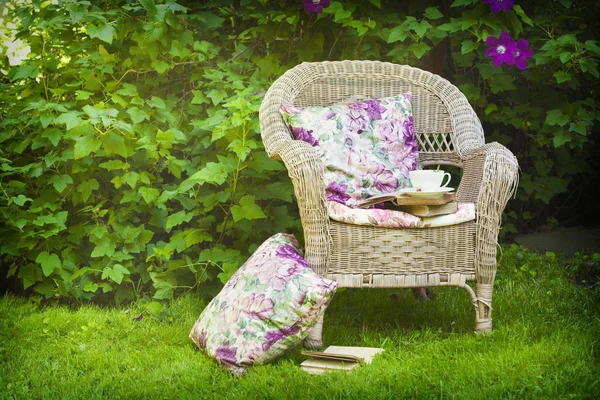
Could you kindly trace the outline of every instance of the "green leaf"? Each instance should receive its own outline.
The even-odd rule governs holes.
[[[90,98],[94,93],[82,90],[75,91],[76,95],[76,100],[86,100]]]
[[[513,7],[513,11],[515,11],[518,16],[521,17],[521,20],[528,25],[532,27],[534,26],[533,22],[526,14],[520,5],[514,5]]]
[[[73,183],[73,181],[70,175],[64,174],[66,175],[56,175],[52,176],[48,182],[54,185],[54,188],[60,193],[62,193],[68,185]]]
[[[91,39],[97,38],[107,43],[112,44],[113,39],[115,34],[115,29],[110,25],[106,23],[102,22],[97,26],[90,23],[86,25],[86,29]]]
[[[70,130],[80,125],[84,121],[80,118],[81,112],[77,111],[69,111],[61,114],[54,120],[54,124],[65,124],[67,129]]]
[[[152,68],[159,74],[163,74],[169,69],[170,65],[169,63],[163,61],[157,60],[153,60],[151,64]]]
[[[584,44],[585,49],[590,52],[597,56],[600,56],[600,46],[598,46],[598,42],[594,40],[586,40]]]
[[[557,132],[553,138],[553,144],[555,148],[557,148],[572,140],[572,136],[570,132],[569,131],[565,129],[566,130],[561,130],[557,131]]]
[[[160,194],[158,189],[154,188],[142,187],[140,187],[139,191],[142,196],[147,204],[151,204],[152,202],[158,198],[159,194]]]
[[[102,274],[101,279],[105,279],[109,277],[118,284],[121,284],[125,275],[129,275],[130,274],[129,270],[120,264],[116,264],[111,267],[105,267]]]
[[[165,103],[161,98],[155,96],[151,96],[153,97],[149,100],[147,102],[148,105],[154,108],[160,109],[164,109],[166,108],[166,104]]]
[[[187,248],[200,243],[208,241],[212,241],[212,236],[208,233],[201,229],[189,229],[184,232],[185,241]]]
[[[455,0],[451,5],[451,7],[467,6],[475,3],[478,0]]]
[[[143,110],[141,110],[137,107],[134,106],[127,109],[127,112],[130,116],[132,121],[136,124],[140,123],[145,120],[149,120],[150,119],[150,115]]]
[[[115,133],[112,131],[102,136],[103,149],[104,149],[106,155],[115,154],[119,155],[125,158],[128,156],[127,148],[125,144],[125,140],[122,136]]]
[[[479,43],[474,42],[470,40],[466,40],[462,42],[461,49],[461,54],[465,54],[469,53],[474,50],[475,50],[479,47]]]
[[[484,111],[486,115],[488,115],[494,111],[498,110],[498,108],[496,104],[492,103],[490,103],[486,108]]]
[[[208,162],[204,168],[197,172],[192,175],[189,179],[194,182],[203,184],[202,183],[206,182],[213,183],[220,185],[224,183],[228,176],[228,172],[231,171],[229,167],[222,163]]]
[[[98,151],[103,142],[93,136],[84,136],[76,139],[76,142],[74,148],[74,158],[77,160],[85,157],[91,153]]]
[[[110,238],[107,236],[99,240],[95,243],[96,245],[94,249],[91,254],[91,257],[100,257],[107,256],[111,257],[115,252],[115,244],[111,242]]]
[[[567,72],[563,71],[558,71],[553,74],[558,84],[565,82],[570,81],[572,78],[571,74]]]
[[[12,69],[9,75],[12,80],[17,80],[25,78],[36,78],[40,73],[38,65],[22,65]]]
[[[545,122],[546,125],[554,126],[558,126],[562,127],[566,125],[566,124],[570,122],[570,120],[568,116],[564,115],[562,111],[558,109],[553,109],[549,111],[548,110]]]
[[[408,30],[405,26],[401,25],[395,27],[390,30],[387,40],[387,43],[393,43],[399,41],[404,41],[408,36]]]
[[[47,128],[50,124],[54,122],[55,118],[55,116],[51,114],[44,114],[39,117],[43,128]]]
[[[213,89],[207,93],[206,96],[210,98],[212,101],[214,106],[220,103],[228,96],[225,90],[219,90]]]
[[[438,7],[429,7],[425,9],[424,16],[429,19],[435,20],[436,19],[442,18],[444,16],[438,9]]]
[[[93,190],[95,190],[99,189],[99,185],[98,181],[94,178],[91,179],[83,182],[81,182],[77,187],[77,192],[81,192],[82,196],[84,202],[87,201]]]
[[[126,170],[130,168],[130,164],[124,162],[120,160],[111,160],[106,162],[97,165],[101,168],[105,168],[109,171],[116,170]]]
[[[266,218],[266,216],[260,207],[255,202],[255,196],[247,195],[241,198],[238,205],[234,205],[231,209],[231,213],[235,222],[245,219],[251,220],[258,219]]]
[[[178,225],[182,224],[184,222],[188,222],[194,217],[194,213],[187,213],[187,212],[183,210],[176,213],[172,214],[167,218],[166,227],[167,232],[170,232],[171,228]]]
[[[409,46],[409,50],[411,50],[415,56],[419,59],[432,48],[425,42],[421,42],[417,44],[414,43]]]
[[[42,265],[42,271],[45,276],[50,276],[56,269],[60,269],[62,265],[59,257],[55,254],[50,254],[46,251],[42,251],[37,257],[35,261]]]
[[[154,301],[151,302],[147,303],[143,305],[143,307],[154,316],[158,317],[160,313],[163,309],[164,308],[162,304],[162,303]]]
[[[428,21],[424,20],[419,23],[419,25],[413,28],[417,35],[422,38],[428,30],[432,28],[432,26]],[[429,45],[428,47],[427,51],[429,49]]]
[[[28,201],[32,202],[34,200],[32,199],[27,197],[22,194],[17,195],[19,196],[14,197],[10,197],[10,200],[9,205],[11,202],[20,206],[22,206]]]

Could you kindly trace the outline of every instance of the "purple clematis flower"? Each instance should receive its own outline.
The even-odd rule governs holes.
[[[315,13],[319,14],[322,12],[323,8],[327,8],[330,4],[330,0],[303,0],[304,8],[307,13]]]
[[[528,41],[524,39],[519,39],[516,43],[517,50],[514,54],[515,60],[515,64],[519,69],[523,70],[527,68],[528,64],[528,59],[534,55],[533,51],[528,47],[529,45]]]
[[[503,62],[509,65],[515,65],[515,54],[518,50],[516,43],[511,38],[507,32],[503,31],[498,39],[489,35],[485,41],[489,48],[484,55],[492,57],[492,65],[499,67]]]
[[[483,3],[488,4],[489,4],[493,13],[497,13],[501,11],[503,9],[508,12],[509,12],[513,9],[514,4],[513,0],[482,0]]]

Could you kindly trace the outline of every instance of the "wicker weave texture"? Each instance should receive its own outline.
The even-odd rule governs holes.
[[[510,197],[515,193],[518,182],[518,162],[511,152],[498,143],[485,144],[481,123],[464,95],[447,80],[418,68],[375,61],[344,61],[340,62],[303,63],[286,72],[268,90],[259,112],[262,138],[267,152],[271,158],[283,160],[294,185],[305,237],[307,261],[317,273],[337,279],[341,287],[401,287],[453,285],[467,290],[476,308],[477,331],[491,330],[491,307],[493,283],[496,271],[496,248],[502,213]],[[306,142],[293,140],[279,112],[281,103],[299,106],[328,105],[354,98],[382,98],[410,91],[413,95],[413,115],[421,165],[451,165],[463,168],[463,176],[457,192],[457,200],[476,203],[476,221],[449,227],[400,230],[349,225],[330,221],[327,213],[323,177],[324,168],[316,150]],[[320,343],[320,326],[306,343],[316,346]],[[464,282],[476,279],[475,291]]]

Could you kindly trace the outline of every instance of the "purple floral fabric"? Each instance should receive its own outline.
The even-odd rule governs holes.
[[[412,95],[408,93],[392,97],[375,100],[371,99],[323,107],[309,107],[303,108],[286,105],[281,105],[281,112],[296,139],[305,141],[318,149],[321,158],[326,168],[325,175],[325,188],[328,200],[338,202],[352,207],[361,200],[373,196],[393,192],[409,186],[408,172],[418,168],[418,148],[414,130],[411,101]]]
[[[357,225],[374,226],[389,228],[423,228],[447,226],[475,220],[475,207],[474,203],[458,203],[458,209],[455,213],[451,214],[428,217],[418,217],[401,211],[386,209],[364,209],[352,208],[336,202],[328,201],[328,211],[330,218],[336,221]]]
[[[292,235],[277,234],[265,241],[239,270],[234,274],[221,291],[202,312],[190,332],[190,338],[204,351],[226,369],[238,374],[243,372],[250,365],[266,363],[276,358],[305,338],[318,319],[325,311],[337,288],[337,282],[322,278],[313,272],[303,257],[298,243]]]

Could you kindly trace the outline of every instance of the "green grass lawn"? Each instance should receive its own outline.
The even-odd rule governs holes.
[[[383,347],[386,351],[371,363],[351,372],[338,372],[321,375],[307,375],[298,365],[304,359],[298,346],[273,364],[255,367],[240,377],[234,377],[198,350],[187,336],[206,302],[193,296],[179,298],[155,316],[145,310],[143,301],[117,308],[100,308],[91,304],[76,308],[52,305],[39,306],[30,300],[7,296],[0,300],[0,399],[71,399],[120,398],[144,399],[263,398],[283,399],[312,398],[349,398],[372,399],[423,398],[491,399],[504,398],[592,399],[600,396],[600,294],[598,288],[574,284],[575,279],[566,266],[568,261],[558,257],[537,255],[514,248],[507,250],[501,262],[494,297],[494,333],[490,335],[473,335],[474,312],[467,293],[457,288],[438,288],[434,300],[421,303],[415,300],[409,290],[346,290],[338,292],[325,317],[324,344]],[[139,321],[131,319],[142,311],[145,317]]]

